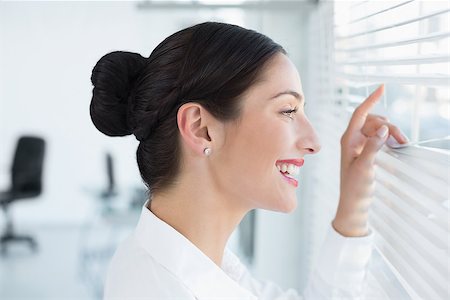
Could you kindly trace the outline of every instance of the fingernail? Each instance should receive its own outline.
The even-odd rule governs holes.
[[[390,135],[386,142],[387,145],[392,148],[398,148],[402,146],[397,142],[397,141],[392,135]]]
[[[388,127],[384,125],[380,127],[377,131],[377,135],[381,138],[385,137],[388,132]]]

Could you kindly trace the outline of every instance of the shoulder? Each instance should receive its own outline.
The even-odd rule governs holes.
[[[182,297],[182,299],[194,299],[191,293],[176,276],[171,273],[161,265],[141,247],[139,243],[133,235],[131,235],[119,245],[110,263],[107,274],[104,290],[104,299],[110,300],[117,299],[167,299],[175,297]]]

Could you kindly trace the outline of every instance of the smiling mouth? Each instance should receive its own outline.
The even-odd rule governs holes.
[[[298,176],[300,167],[304,165],[304,160],[302,159],[291,159],[287,160],[279,160],[275,163],[280,173],[287,182],[295,187],[298,187],[298,181],[292,176]]]

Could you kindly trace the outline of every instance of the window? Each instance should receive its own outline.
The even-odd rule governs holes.
[[[386,83],[385,97],[372,113],[385,115],[405,133],[415,145],[399,149],[384,147],[377,157],[376,177],[377,185],[370,217],[371,228],[376,232],[375,251],[369,273],[369,297],[384,299],[446,299],[449,294],[449,265],[450,257],[449,244],[450,122],[450,4],[446,1],[403,1],[320,1],[315,17],[311,19],[311,62],[309,68],[314,78],[308,85],[309,93],[317,99],[317,107],[312,110],[311,119],[316,126],[324,148],[317,161],[313,185],[323,187],[312,196],[317,202],[317,216],[327,210],[329,219],[318,220],[315,227],[322,228],[331,221],[336,208],[339,195],[339,140],[347,125],[352,112],[380,83]],[[326,178],[322,174],[330,174]]]
[[[384,110],[386,115],[396,124],[400,125],[405,133],[414,141],[444,138],[450,134],[450,83],[449,79],[450,69],[450,23],[449,3],[445,1],[401,1],[336,2],[335,25],[335,54],[337,85],[346,88],[341,91],[350,105],[356,105],[364,99],[371,85],[386,81],[387,87]],[[435,147],[450,149],[448,140],[434,142]]]

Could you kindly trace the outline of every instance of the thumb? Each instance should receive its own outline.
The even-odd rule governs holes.
[[[373,164],[377,153],[382,147],[386,141],[388,136],[389,129],[386,125],[382,125],[377,131],[375,135],[369,138],[368,139],[365,144],[364,148],[361,153],[358,159],[359,159],[367,163]]]

